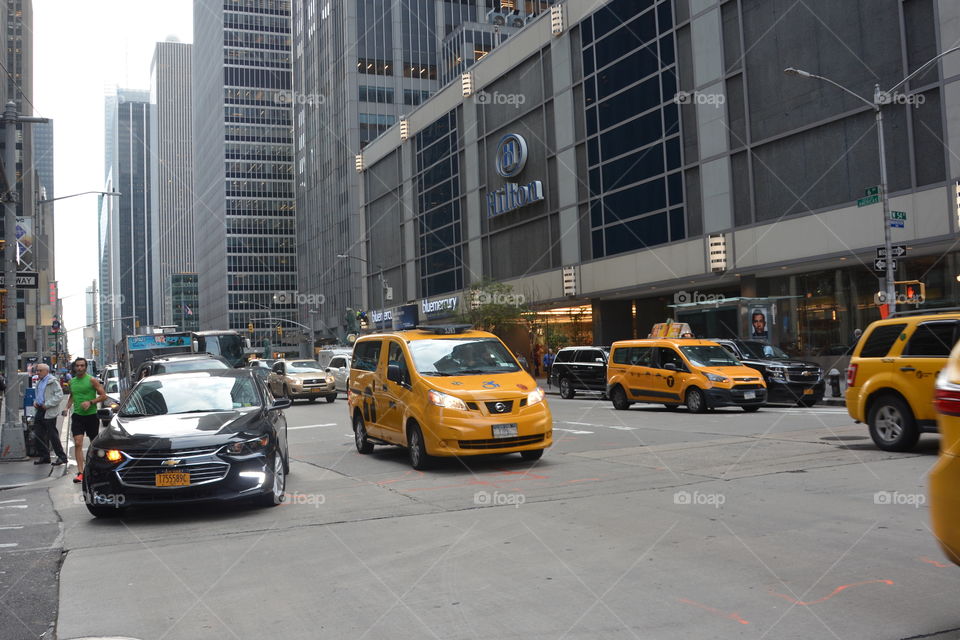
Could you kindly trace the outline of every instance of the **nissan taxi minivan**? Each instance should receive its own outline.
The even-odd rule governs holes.
[[[930,512],[932,523],[932,531],[944,552],[951,561],[960,566],[960,343],[956,343],[952,350],[945,368],[938,375],[936,381],[934,403],[937,414],[937,424],[941,435],[939,457],[929,476]]]
[[[683,403],[692,413],[701,413],[716,407],[739,406],[748,412],[757,411],[766,401],[766,387],[761,374],[756,370],[745,366],[723,347],[713,341],[687,338],[663,338],[621,341],[613,343],[608,364],[607,391],[614,407],[619,410],[626,410],[633,402],[660,403],[673,410]]]
[[[525,460],[537,460],[552,443],[552,416],[543,391],[529,374],[523,370],[507,347],[493,334],[472,330],[467,325],[444,325],[360,337],[354,345],[348,392],[348,401],[358,453],[369,455],[377,444],[406,446],[414,469],[427,468],[433,456],[459,456],[519,452]]]

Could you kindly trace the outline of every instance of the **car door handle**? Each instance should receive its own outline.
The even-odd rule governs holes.
[[[917,370],[914,367],[910,366],[905,366],[900,368],[900,371],[905,372],[912,372]]]

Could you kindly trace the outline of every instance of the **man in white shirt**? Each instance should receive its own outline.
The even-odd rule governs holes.
[[[57,380],[51,373],[48,365],[42,363],[35,366],[39,379],[36,387],[34,428],[40,451],[40,459],[33,464],[45,464],[62,465],[67,462],[67,456],[60,441],[59,433],[56,423],[58,409],[63,397],[63,392]],[[58,458],[51,463],[51,447]]]

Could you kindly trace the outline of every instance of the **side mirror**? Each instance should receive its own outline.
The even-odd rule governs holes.
[[[327,373],[331,373],[331,367],[327,367],[323,370]]]
[[[667,370],[676,371],[678,370],[676,364],[671,362],[672,363],[668,363],[664,364],[663,368]]]
[[[113,410],[109,408],[101,408],[103,409],[98,409],[97,414],[97,418],[102,421],[110,421],[113,417]]]
[[[398,384],[404,384],[403,376],[401,371],[399,365],[392,364],[388,365],[387,372],[387,379]]]
[[[279,410],[288,408],[292,405],[292,401],[288,398],[282,398],[278,399],[275,399],[273,404],[271,405],[270,410]]]

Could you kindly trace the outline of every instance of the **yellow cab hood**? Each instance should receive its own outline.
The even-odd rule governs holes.
[[[763,383],[763,377],[760,372],[752,368],[744,366],[723,366],[717,367],[699,368],[700,372],[723,376],[731,379],[742,378],[754,378],[756,382]],[[736,382],[746,382],[742,380],[736,380]]]
[[[467,400],[486,400],[520,398],[524,398],[532,391],[536,390],[538,386],[535,380],[524,371],[505,373],[460,375],[454,376],[424,376],[424,380],[430,385],[439,391]]]

